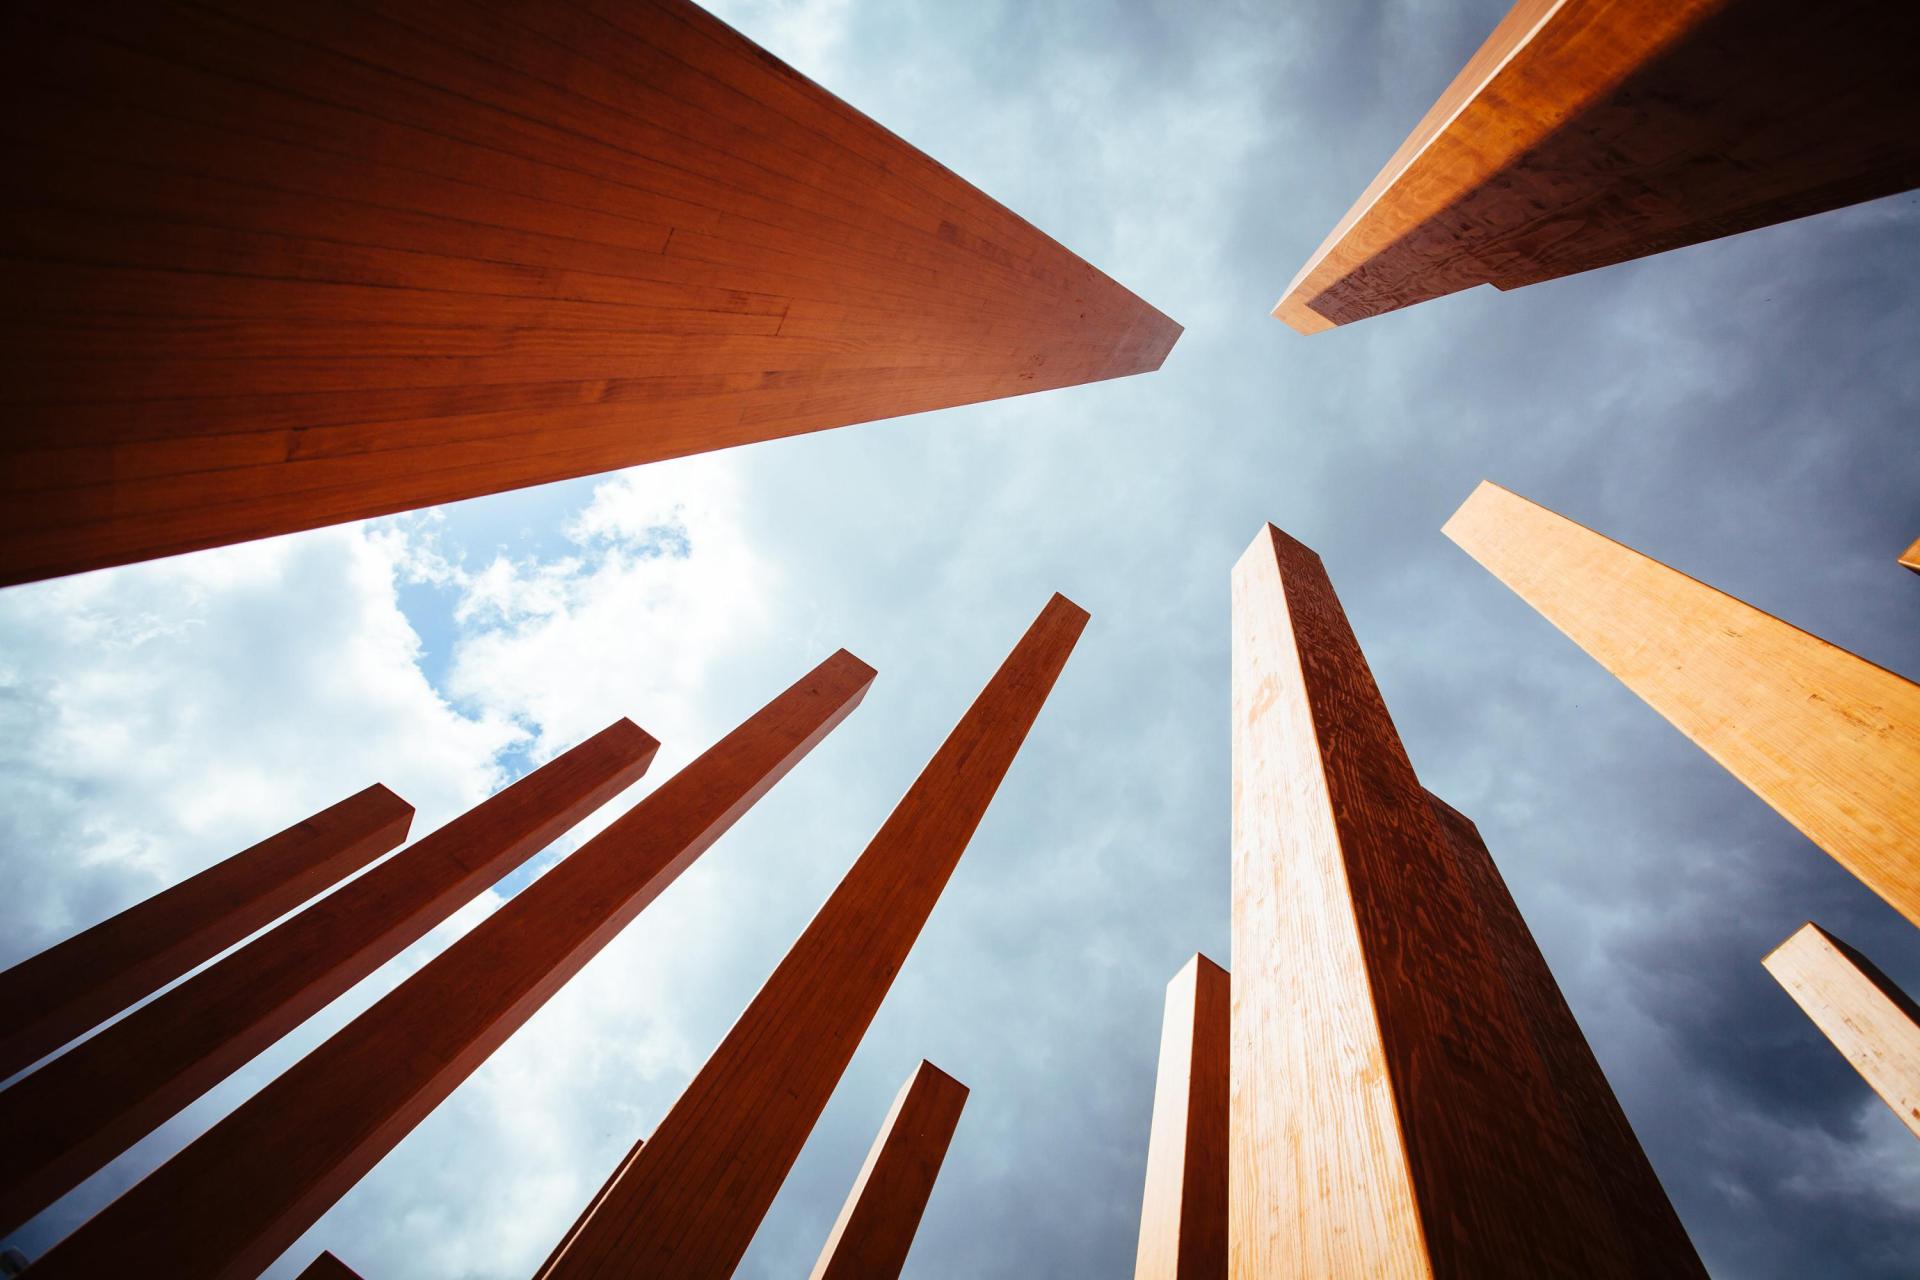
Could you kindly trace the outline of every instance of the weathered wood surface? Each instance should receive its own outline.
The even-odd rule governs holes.
[[[1057,594],[1040,614],[692,1082],[539,1275],[545,1280],[607,1280],[611,1277],[646,1277],[650,1280],[722,1280],[732,1274],[936,903],[1085,625],[1087,614]]]
[[[1312,333],[1482,284],[1511,289],[1895,193],[1920,185],[1920,99],[1911,92],[1911,50],[1920,39],[1920,9],[1901,0],[1838,0],[1812,8],[1789,0],[1520,0],[1297,275],[1273,313],[1301,332]]]
[[[59,1057],[0,1093],[0,1132],[8,1135],[7,1158],[0,1166],[0,1232],[10,1232],[365,977],[643,775],[659,745],[649,734],[623,719]]]
[[[1920,1007],[1870,961],[1847,944],[1809,922],[1763,959],[1763,964],[1826,1037],[1916,1137],[1920,1137]]]
[[[1483,482],[1443,528],[1446,534],[1745,785],[1910,920],[1920,924],[1920,716],[1920,686],[1489,482]]]
[[[9,180],[0,210],[10,245],[0,451],[0,585],[301,529],[772,438],[1155,369],[1180,327],[1003,206],[686,1],[386,0],[380,4],[22,0],[0,16]]]
[[[904,1265],[970,1090],[966,1086],[924,1060],[897,1094],[811,1273],[810,1280],[896,1280]]]
[[[414,813],[412,806],[378,783],[0,973],[0,1079],[11,1076],[201,964],[404,841]]]
[[[1268,525],[1233,569],[1233,938],[1229,1257],[1236,1280],[1276,1277],[1434,1277],[1438,1280],[1639,1276],[1615,1229],[1608,1200],[1587,1160],[1579,1123],[1554,1087],[1440,821],[1414,773],[1324,569],[1312,551]]]
[[[1587,1158],[1613,1211],[1614,1233],[1642,1277],[1706,1280],[1706,1273],[1681,1222],[1531,932],[1472,821],[1429,792],[1428,799],[1450,841],[1456,868],[1472,895],[1482,928],[1531,1032],[1549,1081],[1580,1133]]]
[[[1167,987],[1134,1280],[1224,1280],[1227,1275],[1230,989],[1228,971],[1197,953]]]
[[[255,1276],[278,1256],[856,706],[875,673],[842,650],[829,658],[399,986],[49,1252],[35,1265],[36,1280],[134,1274],[156,1257],[195,1280],[239,1280]]]

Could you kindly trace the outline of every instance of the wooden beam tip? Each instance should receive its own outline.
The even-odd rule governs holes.
[[[1077,615],[1082,627],[1091,617],[1090,613],[1065,595],[1055,591],[1043,612],[1059,611]]]
[[[914,1081],[925,1078],[937,1084],[944,1089],[957,1089],[962,1097],[970,1096],[970,1087],[928,1060],[922,1059],[914,1074]]]
[[[1271,316],[1281,321],[1300,334],[1308,336],[1327,331],[1338,326],[1335,322],[1311,308],[1294,293],[1290,293],[1274,304],[1270,312]]]
[[[657,751],[660,745],[659,740],[628,717],[621,717],[602,732],[620,745],[631,758],[644,756],[650,759]]]

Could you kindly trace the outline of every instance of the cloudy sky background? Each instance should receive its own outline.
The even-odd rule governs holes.
[[[1906,196],[1503,296],[1483,289],[1307,340],[1265,316],[1281,288],[1506,8],[1502,0],[1176,5],[729,0],[721,16],[1125,282],[1188,327],[1161,374],[862,427],[0,593],[0,963],[10,963],[377,779],[416,804],[418,835],[623,714],[661,738],[660,779],[841,644],[880,669],[865,705],[281,1260],[287,1276],[329,1246],[369,1277],[525,1276],[634,1139],[653,1127],[1052,589],[1094,614],[1081,646],[741,1270],[749,1278],[805,1273],[899,1083],[926,1056],[974,1089],[907,1271],[915,1277],[1130,1274],[1164,983],[1195,949],[1228,960],[1228,567],[1267,518],[1322,552],[1424,782],[1477,821],[1715,1277],[1911,1276],[1920,1251],[1920,1149],[1759,967],[1760,956],[1811,916],[1920,990],[1920,937],[1442,537],[1438,527],[1481,477],[1492,478],[1898,672],[1920,673],[1920,585],[1893,558],[1920,530],[1920,200]],[[503,900],[490,895],[22,1231],[12,1242],[34,1256]],[[647,780],[575,833],[593,833],[652,785]]]

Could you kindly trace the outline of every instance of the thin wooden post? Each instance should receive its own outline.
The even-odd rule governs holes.
[[[924,1059],[897,1095],[811,1273],[810,1280],[895,1280],[902,1270],[970,1090]]]
[[[1228,1199],[1229,1063],[1231,992],[1228,972],[1198,953],[1174,977],[1167,987],[1134,1280],[1224,1280],[1227,1275]]]
[[[693,1081],[585,1219],[539,1274],[545,1280],[646,1277],[650,1280],[723,1280],[734,1270],[934,906],[1085,625],[1087,614],[1057,594],[1035,621]]]
[[[872,669],[842,650],[808,674],[629,811],[69,1237],[36,1264],[36,1280],[132,1274],[155,1257],[197,1280],[250,1280],[278,1256],[855,707],[873,677]]]
[[[412,806],[378,783],[64,941],[0,973],[0,1080],[12,1075],[181,976],[404,841],[414,812]]]
[[[1872,962],[1844,942],[1809,922],[1764,958],[1763,964],[1817,1027],[1909,1129],[1920,1138],[1920,1007]]]
[[[0,1131],[9,1134],[7,1159],[0,1163],[0,1233],[17,1227],[376,969],[640,777],[653,759],[659,743],[624,718],[537,770],[0,1093]]]

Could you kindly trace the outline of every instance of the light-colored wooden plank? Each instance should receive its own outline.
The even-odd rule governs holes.
[[[539,1273],[543,1280],[606,1280],[624,1276],[656,1280],[723,1280],[733,1272],[905,960],[1053,686],[1087,620],[1084,611],[1056,594],[1027,631],[680,1098]]]
[[[1227,971],[1198,953],[1174,977],[1167,987],[1134,1280],[1225,1280],[1227,1268],[1230,981]]]
[[[1445,525],[1446,534],[1757,795],[1909,919],[1920,924],[1920,697],[1920,686],[1489,482],[1483,482]]]
[[[197,1280],[250,1280],[274,1260],[824,737],[857,705],[874,676],[873,670],[844,650],[829,658],[397,987],[36,1262],[38,1280],[133,1274],[156,1257]]]
[[[811,1273],[810,1280],[896,1280],[902,1270],[969,1092],[966,1086],[924,1060],[897,1094]]]
[[[1874,965],[1851,947],[1810,921],[1766,956],[1762,963],[1832,1044],[1911,1131],[1920,1138],[1920,1007]]]
[[[1920,538],[1918,538],[1899,556],[1899,563],[1915,572],[1920,574]]]

